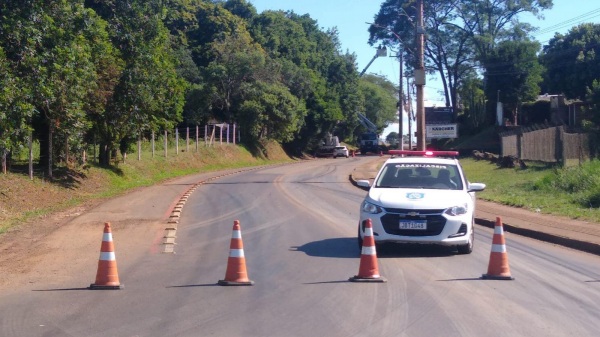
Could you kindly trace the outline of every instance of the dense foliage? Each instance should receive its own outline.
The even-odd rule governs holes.
[[[0,2],[0,157],[25,148],[31,139],[40,143],[40,164],[47,168],[50,177],[57,161],[75,162],[90,144],[99,144],[99,163],[109,166],[119,150],[126,151],[137,139],[155,131],[170,130],[175,127],[213,122],[237,123],[245,142],[257,143],[266,140],[275,140],[298,152],[307,150],[319,143],[327,133],[334,132],[344,141],[353,142],[361,131],[356,113],[369,114],[381,130],[395,120],[395,88],[386,79],[359,79],[354,55],[341,52],[336,29],[323,31],[312,17],[291,12],[267,11],[260,13],[246,0],[62,0],[55,1],[23,0]]]
[[[364,128],[357,117],[358,113],[366,115],[381,131],[397,118],[398,89],[385,78],[369,75],[362,77],[357,72],[355,55],[342,52],[336,28],[324,30],[309,16],[287,11],[267,11],[260,13],[246,0],[19,0],[0,2],[0,157],[4,166],[11,153],[23,151],[32,140],[40,144],[39,162],[51,177],[56,162],[76,162],[90,145],[98,145],[100,164],[110,165],[120,149],[125,151],[140,138],[155,132],[215,122],[237,123],[244,141],[254,145],[265,140],[275,140],[296,153],[313,149],[331,132],[347,143],[354,143]],[[595,50],[600,43],[600,24],[583,24],[564,34],[558,34],[542,48],[532,37],[533,27],[518,20],[521,13],[539,14],[552,6],[552,0],[437,0],[424,2],[426,70],[437,73],[442,81],[447,106],[454,107],[462,135],[474,134],[495,122],[496,100],[502,101],[510,119],[518,123],[534,123],[546,120],[541,105],[534,109],[531,103],[539,93],[564,94],[567,98],[585,100],[583,125],[598,131],[600,99],[600,61]],[[401,51],[409,76],[415,63],[416,0],[383,0],[370,28],[370,43],[385,45]]]

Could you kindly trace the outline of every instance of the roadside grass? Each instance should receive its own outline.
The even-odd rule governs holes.
[[[87,165],[68,177],[57,177],[51,181],[39,175],[32,180],[24,173],[0,174],[0,234],[20,224],[44,219],[50,214],[63,211],[84,204],[120,195],[136,188],[153,185],[174,178],[192,174],[288,162],[292,161],[277,144],[269,144],[263,155],[255,155],[242,146],[230,145],[219,145],[212,147],[200,146],[198,150],[181,147],[178,155],[173,148],[166,158],[159,150],[152,156],[151,150],[143,149],[140,161],[136,154],[130,154],[126,160],[110,168]],[[600,161],[589,161],[578,167],[558,168],[541,164],[529,163],[526,169],[514,168],[500,168],[495,164],[488,161],[463,158],[461,162],[469,181],[486,183],[486,189],[477,194],[478,198],[516,207],[600,223]]]
[[[487,185],[485,190],[477,194],[478,198],[542,213],[560,215],[583,220],[600,223],[600,161],[594,160],[577,167],[561,168],[535,163],[527,163],[527,169],[515,168],[500,168],[495,164],[488,161],[466,158],[460,160],[468,180],[472,182],[481,182]]]
[[[173,147],[165,158],[164,152],[155,152],[153,157],[151,150],[143,149],[140,161],[137,154],[129,154],[126,160],[106,169],[93,164],[87,164],[75,171],[58,168],[53,179],[48,179],[38,170],[32,181],[25,172],[19,171],[0,175],[0,234],[21,224],[38,221],[44,221],[51,214],[116,196],[137,188],[153,185],[174,178],[192,174],[289,162],[294,161],[276,144],[266,144],[264,151],[261,155],[256,156],[243,146],[229,144],[210,146],[200,146],[197,150],[191,147],[187,153],[186,148],[180,146],[180,153],[176,153]]]

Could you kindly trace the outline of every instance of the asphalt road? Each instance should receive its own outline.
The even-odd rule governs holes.
[[[56,247],[38,261],[37,267],[0,295],[0,336],[434,336],[596,336],[600,325],[600,257],[506,233],[506,239],[513,281],[480,280],[480,276],[487,271],[492,237],[491,229],[477,226],[474,252],[469,255],[457,255],[451,250],[433,247],[389,247],[378,254],[379,270],[388,283],[351,283],[346,280],[358,272],[359,256],[356,240],[358,207],[366,192],[349,184],[348,176],[356,166],[369,158],[339,158],[318,160],[241,172],[209,181],[203,176],[190,177],[130,194],[80,216],[55,234],[56,245],[65,247],[63,254]],[[107,221],[115,217],[114,240],[121,281],[126,288],[114,291],[92,291],[86,289],[95,274],[99,242],[87,242],[82,231],[98,231],[98,221]],[[256,285],[245,287],[221,287],[216,282],[224,277],[234,219],[240,221],[249,277]],[[187,200],[178,220],[174,253],[161,253],[161,241],[169,212],[181,193],[199,181],[203,181]],[[69,255],[72,260],[68,267],[55,263],[57,255]]]

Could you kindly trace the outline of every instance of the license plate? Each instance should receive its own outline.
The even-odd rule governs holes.
[[[413,220],[411,221],[400,221],[399,225],[399,229],[418,230],[426,230],[427,228],[427,224],[426,220]]]

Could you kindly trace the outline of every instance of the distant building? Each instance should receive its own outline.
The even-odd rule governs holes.
[[[555,95],[546,94],[538,96],[538,101],[550,101],[549,122],[556,125],[581,126],[582,108],[586,105],[585,102],[577,100],[568,100],[562,95]]]

